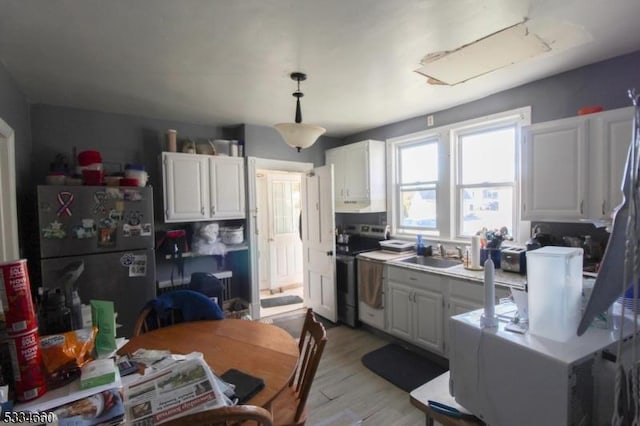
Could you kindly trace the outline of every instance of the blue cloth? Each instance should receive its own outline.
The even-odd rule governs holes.
[[[184,321],[211,320],[225,319],[225,317],[220,307],[205,295],[196,291],[188,290],[177,290],[162,294],[147,305],[153,308],[161,319],[167,318],[171,310],[177,310],[181,312],[183,322]]]

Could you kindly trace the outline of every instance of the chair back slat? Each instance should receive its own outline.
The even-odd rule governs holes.
[[[273,420],[270,412],[264,408],[250,405],[236,405],[234,406],[224,407],[207,410],[178,418],[162,424],[166,426],[190,426],[194,425],[215,426],[239,425],[246,421],[254,421],[257,425],[266,426],[273,426]]]
[[[325,327],[314,316],[312,309],[308,309],[303,326],[299,342],[300,359],[295,373],[291,381],[290,385],[297,395],[298,403],[296,408],[295,421],[299,421],[302,414],[303,414],[307,399],[327,340]]]

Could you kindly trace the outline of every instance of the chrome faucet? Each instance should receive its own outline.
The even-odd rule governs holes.
[[[463,252],[461,247],[460,246],[456,246],[455,249],[456,249],[458,254],[458,257],[461,261],[463,258]]]
[[[446,251],[443,245],[444,244],[438,243],[437,246],[438,251],[441,257],[444,258],[446,257]]]

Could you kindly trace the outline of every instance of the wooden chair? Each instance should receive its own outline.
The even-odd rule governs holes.
[[[295,372],[289,384],[273,402],[271,408],[275,425],[304,425],[307,417],[306,406],[307,398],[327,340],[325,327],[315,317],[312,309],[308,309],[302,329],[299,344],[300,358]]]
[[[236,405],[234,406],[217,408],[196,413],[180,417],[162,424],[165,426],[189,426],[196,425],[209,426],[250,425],[271,426],[273,425],[271,413],[264,408],[250,405]]]
[[[181,322],[186,322],[190,321],[224,319],[224,314],[220,307],[205,295],[199,292],[191,290],[178,290],[166,293],[147,303],[140,313],[134,326],[133,335],[134,337],[152,330]]]

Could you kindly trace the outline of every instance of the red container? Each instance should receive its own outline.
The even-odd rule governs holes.
[[[82,170],[83,179],[85,185],[90,185],[95,186],[102,185],[103,182],[104,172],[103,170],[88,170],[84,169],[86,170]]]
[[[20,259],[15,261],[0,263],[0,296],[5,314],[6,329],[9,336],[21,334],[37,328],[37,319],[35,314],[31,292],[31,287],[27,267],[27,263],[26,259]]]
[[[87,166],[91,164],[98,163],[102,163],[101,155],[99,151],[91,150],[83,151],[77,154],[78,162],[79,166]]]
[[[28,401],[42,396],[46,391],[46,381],[42,361],[42,354],[39,342],[39,336],[37,328],[17,336],[13,336],[8,339],[9,348],[15,384],[16,397],[18,401]]]
[[[134,178],[122,178],[120,181],[120,186],[139,186],[139,180]]]

